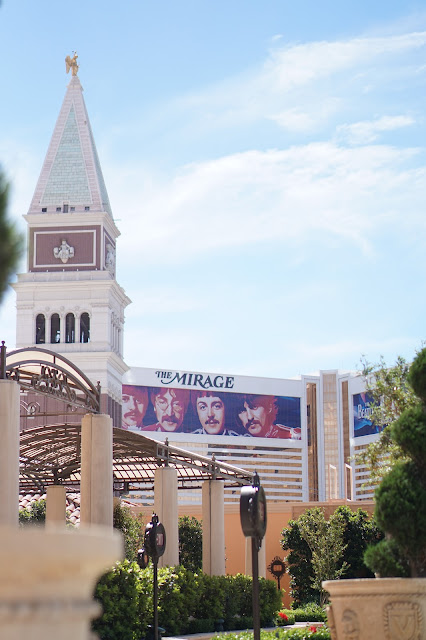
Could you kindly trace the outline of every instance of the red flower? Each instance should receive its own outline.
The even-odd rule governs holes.
[[[317,627],[313,626],[312,625],[309,629],[309,631],[312,631],[310,632],[315,633],[317,631]]]
[[[285,613],[280,611],[278,615],[279,615],[282,620],[287,621],[288,621],[288,617]]]

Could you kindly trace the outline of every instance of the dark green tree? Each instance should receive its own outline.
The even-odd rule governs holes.
[[[196,572],[202,570],[202,523],[194,517],[184,516],[179,518],[178,523],[179,547],[179,563],[191,571]]]
[[[0,303],[12,276],[16,271],[23,248],[23,238],[17,231],[15,226],[7,219],[7,211],[9,186],[6,182],[2,173],[0,171]]]
[[[142,517],[133,515],[129,508],[119,503],[115,505],[113,513],[113,526],[122,532],[124,540],[124,546],[125,558],[131,562],[136,560],[138,550],[143,547],[144,533],[145,530]]]
[[[386,538],[374,549],[369,549],[366,559],[371,569],[383,575],[386,568],[383,561],[390,552],[390,544],[398,551],[400,567],[408,566],[411,577],[426,577],[426,348],[417,354],[408,372],[407,381],[414,393],[416,398],[389,427],[391,439],[400,449],[402,454],[399,460],[395,462],[391,470],[386,474],[375,492],[376,506],[375,514],[379,525],[386,533]]]
[[[290,576],[290,594],[294,601],[294,606],[302,606],[309,602],[320,602],[320,592],[315,572],[315,563],[328,562],[327,557],[313,561],[313,555],[312,548],[302,534],[303,524],[305,529],[310,527],[314,533],[317,529],[317,520],[312,514],[313,510],[309,510],[297,520],[289,522],[287,528],[283,530],[281,544],[282,548],[290,551],[286,559]],[[369,577],[374,576],[363,561],[364,552],[368,545],[375,543],[383,537],[374,520],[369,518],[368,513],[360,509],[355,512],[345,506],[340,506],[330,518],[332,527],[336,520],[343,523],[343,537],[341,541],[342,552],[339,561],[335,566],[335,570],[344,578]],[[315,545],[315,536],[311,541],[311,545]]]

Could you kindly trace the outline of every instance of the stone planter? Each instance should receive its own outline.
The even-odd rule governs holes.
[[[25,638],[33,640],[86,640],[91,637],[90,620],[100,614],[100,605],[93,600],[93,592],[97,579],[120,558],[122,551],[121,535],[106,527],[92,527],[75,531],[50,527],[27,527],[20,529],[0,526],[0,637],[9,640],[21,640]]]
[[[327,581],[323,582],[323,586],[330,594],[331,606],[328,612],[328,617],[332,640],[424,640],[426,636],[426,579],[412,579],[392,578],[376,579],[362,579]]]

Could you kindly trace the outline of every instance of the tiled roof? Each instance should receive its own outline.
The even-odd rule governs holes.
[[[66,493],[66,516],[68,522],[76,526],[80,525],[80,493],[72,492]],[[34,493],[36,494],[23,494],[19,495],[19,510],[23,509],[30,508],[33,503],[42,499],[46,500],[46,494]],[[126,500],[121,500],[121,504],[131,509],[136,505]]]

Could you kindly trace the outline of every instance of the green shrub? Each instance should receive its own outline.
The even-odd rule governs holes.
[[[276,617],[276,626],[282,626],[293,625],[295,622],[295,618],[294,611],[287,609],[283,609],[278,612],[278,613]]]
[[[317,627],[314,624],[311,631],[310,627],[288,629],[282,628],[278,630],[270,631],[261,631],[260,640],[331,640],[330,631],[324,627]],[[213,640],[253,640],[253,632],[249,631],[236,634],[231,633],[221,637],[216,636]]]
[[[165,629],[165,635],[173,635],[213,631],[216,621],[223,618],[225,630],[253,628],[252,605],[252,577],[239,574],[235,576],[209,576],[201,573],[196,575],[183,566],[158,568],[158,624]],[[139,640],[149,625],[153,625],[153,569],[152,564],[142,571],[136,563],[125,560],[102,577],[97,586],[95,596],[104,607],[104,614],[93,623],[93,629],[99,633],[101,640]],[[259,578],[260,622],[262,626],[273,625],[276,614],[281,607],[281,597],[274,582]]]
[[[201,573],[196,577],[198,588],[198,600],[195,604],[193,616],[198,619],[217,619],[226,617],[226,609],[225,604],[227,593],[227,582],[225,576],[211,576]]]
[[[327,622],[327,615],[325,609],[315,602],[311,602],[302,607],[293,610],[295,617],[295,622]]]
[[[211,632],[215,630],[215,620],[212,618],[208,619],[194,619],[189,621],[186,630],[185,634],[193,634],[206,633]]]
[[[260,619],[261,626],[273,626],[276,615],[282,605],[282,593],[278,590],[274,581],[263,578],[259,578],[259,597]]]
[[[95,591],[95,599],[99,601],[103,609],[103,614],[92,623],[92,628],[99,636],[100,640],[139,640],[145,631],[147,618],[146,601],[140,597],[141,591],[140,569],[137,563],[125,560],[118,563],[98,581]]]
[[[199,572],[202,568],[202,522],[194,517],[184,516],[178,518],[179,540],[179,563],[194,572]]]
[[[195,610],[198,605],[198,583],[196,575],[184,567],[180,566],[174,567],[164,567],[158,570],[158,615],[159,625],[165,629],[165,635],[175,635],[186,631],[190,617],[194,615]],[[152,568],[147,568],[143,572],[149,572],[152,582]]]

